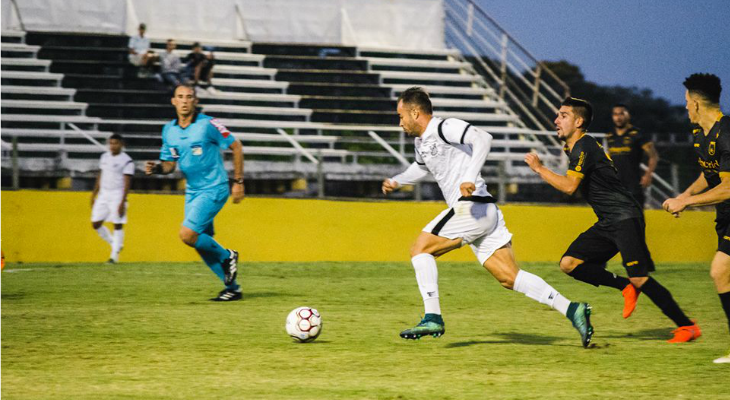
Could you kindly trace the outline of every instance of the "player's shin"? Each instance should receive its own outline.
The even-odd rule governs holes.
[[[727,320],[728,320],[728,326],[730,330],[730,292],[726,292],[724,293],[720,293],[719,296],[721,300],[722,306],[725,312]]]
[[[121,250],[123,246],[124,240],[124,230],[122,229],[115,229],[113,233],[112,248],[112,256],[114,256],[118,255]]]
[[[606,270],[603,265],[596,265],[584,263],[577,266],[570,272],[567,274],[577,280],[596,286],[606,286],[615,288],[622,291],[630,282],[628,279],[617,275]]]
[[[221,282],[225,282],[225,276],[220,262],[217,260],[215,255],[208,253],[206,253],[196,249],[196,250],[202,259],[211,270],[221,281]],[[240,287],[235,281],[230,285],[226,286],[227,289],[231,289],[236,290]]]
[[[112,245],[113,241],[111,234],[106,226],[103,225],[96,229],[97,234],[105,241],[109,244]]]
[[[570,301],[553,288],[538,276],[520,269],[515,279],[513,290],[524,294],[528,297],[541,303],[547,305],[566,316]]]
[[[411,260],[415,271],[418,284],[423,300],[426,314],[441,314],[439,299],[438,284],[438,273],[436,261],[433,255],[424,253],[414,256]]]
[[[200,253],[205,253],[213,255],[219,263],[225,261],[229,256],[229,252],[214,240],[210,235],[204,233],[200,233],[193,247]]]
[[[687,317],[673,298],[670,292],[658,282],[651,277],[648,278],[648,279],[641,287],[642,292],[648,296],[661,310],[664,314],[672,320],[678,327],[695,325],[688,317]]]

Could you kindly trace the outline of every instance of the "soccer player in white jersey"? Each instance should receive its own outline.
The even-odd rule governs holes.
[[[512,235],[506,227],[502,214],[489,193],[480,172],[490,151],[492,135],[459,119],[442,119],[432,116],[432,106],[429,96],[422,88],[412,87],[403,92],[398,99],[397,108],[401,127],[407,135],[415,137],[415,162],[404,172],[383,182],[382,191],[387,194],[403,185],[414,184],[430,174],[435,178],[449,207],[440,214],[424,228],[411,249],[411,259],[425,307],[425,315],[419,324],[400,333],[403,339],[417,339],[428,334],[437,337],[446,332],[440,308],[436,257],[469,244],[478,260],[505,288],[517,291],[560,312],[568,318],[579,332],[583,346],[587,347],[594,332],[590,322],[591,307],[585,303],[572,302],[559,293],[541,278],[518,268],[511,246]]]
[[[92,226],[99,236],[111,246],[111,252],[108,263],[117,263],[119,259],[119,254],[123,247],[124,235],[123,226],[127,221],[126,211],[127,207],[127,198],[135,168],[133,161],[130,156],[123,152],[123,137],[118,134],[114,134],[108,139],[109,151],[102,154],[99,165],[100,169],[91,198],[92,212]],[[114,231],[112,235],[104,225],[104,221],[114,223]]]

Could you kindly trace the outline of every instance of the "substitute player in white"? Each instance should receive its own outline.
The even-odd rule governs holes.
[[[123,247],[124,235],[123,226],[127,221],[126,211],[127,207],[127,196],[131,186],[131,179],[134,173],[135,167],[132,158],[122,151],[123,145],[123,137],[118,134],[114,134],[108,139],[109,151],[101,155],[99,165],[100,171],[95,184],[91,199],[92,211],[92,226],[99,236],[111,246],[111,252],[108,263],[117,263],[119,259],[119,254]],[[114,223],[114,231],[112,235],[104,225],[104,221]]]
[[[437,337],[446,332],[440,308],[436,257],[469,244],[481,264],[506,288],[517,291],[560,312],[569,318],[580,334],[583,346],[587,348],[593,333],[590,318],[591,309],[588,304],[569,301],[541,278],[518,268],[511,246],[512,235],[507,228],[502,215],[480,174],[491,147],[492,135],[459,119],[442,119],[432,116],[432,106],[429,96],[422,88],[414,87],[403,92],[398,99],[397,108],[401,127],[407,135],[415,137],[415,162],[404,172],[383,182],[382,191],[387,194],[403,185],[413,184],[431,174],[437,182],[449,207],[423,229],[411,250],[411,259],[425,307],[425,316],[418,325],[399,334],[403,339],[417,339],[426,335]]]

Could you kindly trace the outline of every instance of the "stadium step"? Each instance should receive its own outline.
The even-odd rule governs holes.
[[[215,65],[213,68],[214,76],[220,78],[245,79],[273,79],[277,72],[276,69],[258,67],[227,65]]]
[[[258,43],[254,43],[252,49],[252,53],[271,55],[302,56],[310,56],[323,58],[330,57],[353,57],[357,54],[355,47],[331,45],[303,44]]]
[[[4,114],[2,117],[2,128],[24,128],[29,129],[33,128],[44,129],[49,129],[62,127],[66,123],[72,123],[76,124],[83,129],[89,129],[96,130],[101,119],[92,117],[84,116],[50,115],[20,114]]]
[[[28,32],[26,39],[27,43],[42,46],[53,46],[84,48],[110,48],[121,49],[126,52],[129,40],[127,36],[84,33],[60,32]]]
[[[360,57],[371,58],[395,58],[421,60],[437,60],[444,61],[449,59],[449,57],[458,57],[460,54],[458,50],[452,49],[433,49],[429,50],[423,49],[414,50],[410,49],[398,49],[378,48],[365,46],[357,47],[357,55]]]
[[[154,103],[158,104],[169,103],[172,95],[168,89],[148,89],[144,90],[118,89],[93,89],[83,88],[76,91],[75,100],[83,102],[110,103],[126,104],[129,103]]]
[[[461,70],[468,70],[472,69],[471,63],[446,60],[427,60],[411,59],[389,58],[368,57],[364,58],[372,71],[393,71],[416,72],[445,73],[457,73]]]
[[[276,75],[276,79],[280,81],[299,82],[316,82],[335,83],[358,84],[368,84],[377,85],[379,82],[379,75],[363,71],[337,70],[307,70],[297,69],[299,70],[280,69]]]
[[[38,52],[38,58],[55,60],[66,60],[70,61],[79,60],[110,61],[124,62],[128,60],[128,51],[126,47],[97,47],[87,46],[83,47],[69,46],[44,45]]]
[[[3,99],[7,100],[11,99],[16,100],[49,100],[53,101],[68,100],[72,100],[76,92],[75,89],[56,87],[34,86],[21,86],[3,85],[0,89]]]
[[[242,92],[265,93],[283,93],[288,88],[289,84],[288,82],[283,82],[266,80],[244,79],[239,79],[217,78],[212,78],[212,84],[218,89],[222,89],[229,92]]]
[[[8,30],[2,30],[1,34],[2,40],[3,45],[7,43],[13,43],[20,44],[25,43],[26,32],[22,31]]]
[[[38,72],[48,72],[48,69],[51,64],[50,60],[41,60],[33,58],[3,58],[0,62],[3,71],[15,71]]]
[[[8,71],[4,71],[1,76],[2,85],[25,86],[59,86],[63,76],[62,74],[58,74],[43,72]]]
[[[3,128],[3,134],[11,137],[36,138],[82,137],[78,132],[69,129],[65,130],[55,129],[34,129],[12,128]],[[97,139],[104,139],[109,137],[112,133],[110,132],[95,130],[86,130],[83,132]]]
[[[323,109],[337,109],[360,110],[376,110],[393,112],[396,108],[396,100],[384,97],[342,97],[320,96],[303,96],[299,104],[302,108]]]
[[[264,55],[235,52],[214,52],[215,61],[217,65],[221,64],[226,65],[245,65],[260,66],[265,57]],[[183,50],[177,49],[173,51],[182,59],[191,52],[187,50]],[[209,52],[203,52],[207,54]]]
[[[494,90],[490,88],[476,87],[458,87],[431,85],[423,85],[422,87],[434,98],[468,99],[477,100],[482,99],[486,96],[494,95]],[[407,89],[413,86],[412,84],[390,84],[389,87],[392,88],[396,96]]]
[[[286,120],[300,120],[304,121],[308,120],[313,110],[292,108],[268,107],[257,107],[233,105],[210,105],[206,104],[201,106],[204,113],[224,118],[248,118],[252,116],[256,116],[267,119]]]
[[[311,121],[316,122],[323,122],[349,124],[364,124],[377,125],[398,126],[398,117],[394,109],[391,111],[369,110],[354,110],[332,109],[314,109],[311,117]]]
[[[323,58],[315,56],[301,56],[279,55],[267,55],[263,63],[266,68],[289,69],[326,70],[344,70],[367,71],[367,61],[348,57],[327,57]]]
[[[198,95],[201,104],[227,104],[232,105],[255,106],[280,107],[296,107],[301,98],[300,96],[279,94],[245,93],[247,92],[229,92],[218,90],[216,94],[211,94],[206,91],[201,91]]]
[[[54,73],[73,74],[100,75],[112,75],[130,77],[136,76],[139,68],[130,64],[127,60],[123,61],[108,61],[86,60],[54,60],[49,70]]]
[[[130,78],[122,79],[122,76],[118,75],[75,74],[64,74],[63,81],[63,87],[71,87],[79,89],[115,89],[138,90],[161,89],[165,87],[156,80],[152,78]]]
[[[10,100],[4,99],[2,102],[2,112],[4,115],[14,113],[26,114],[67,115],[83,115],[88,106],[87,104],[68,101],[54,101],[32,100]]]
[[[236,41],[214,40],[196,40],[175,38],[176,48],[182,50],[190,52],[194,43],[198,42],[205,48],[213,48],[214,53],[221,51],[231,53],[251,53],[251,49],[252,43],[249,41]],[[167,38],[150,38],[151,48],[159,52],[166,49]]]
[[[465,74],[451,74],[433,73],[413,72],[391,71],[381,71],[379,73],[382,79],[383,85],[394,84],[427,85],[435,85],[455,87],[469,87],[473,84],[482,81],[481,77],[477,75]]]
[[[323,96],[342,97],[356,97],[360,96],[369,97],[383,97],[390,98],[392,93],[392,89],[388,87],[384,87],[379,85],[365,84],[342,84],[314,82],[292,82],[287,89],[287,94]]]
[[[0,51],[2,58],[36,58],[37,54],[40,49],[40,46],[36,46],[19,43],[3,43]]]

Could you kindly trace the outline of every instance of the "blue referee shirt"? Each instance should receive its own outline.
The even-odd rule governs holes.
[[[177,162],[187,181],[186,191],[198,191],[212,189],[228,183],[228,176],[225,170],[221,150],[229,148],[235,139],[228,129],[216,119],[204,114],[196,114],[191,124],[185,128],[179,127],[177,118],[166,124],[162,131],[162,146],[159,160]]]

